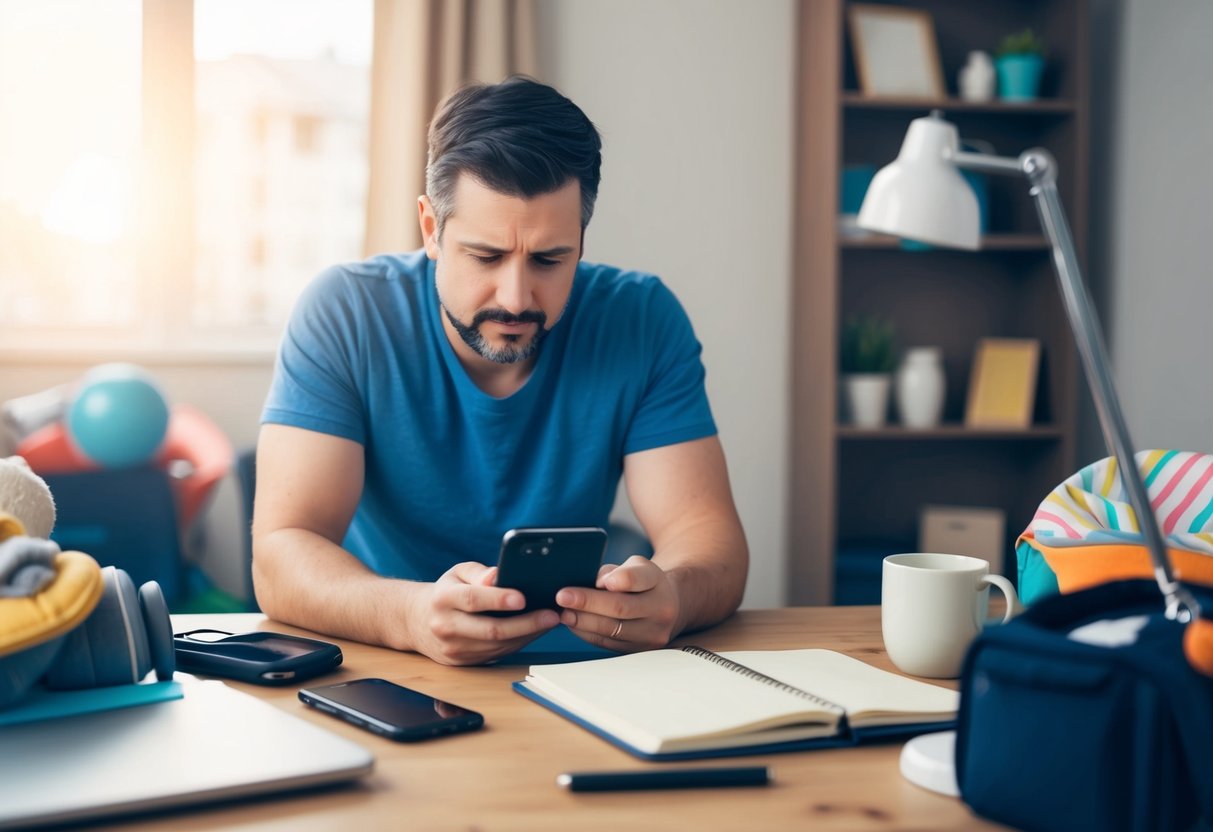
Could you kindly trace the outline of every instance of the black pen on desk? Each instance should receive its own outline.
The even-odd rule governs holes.
[[[575,772],[558,775],[556,784],[574,792],[612,791],[751,786],[766,786],[771,780],[766,766],[751,767],[664,769],[598,772]]]

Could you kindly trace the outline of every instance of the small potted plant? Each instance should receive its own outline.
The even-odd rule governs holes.
[[[995,63],[999,81],[1000,98],[1007,101],[1031,101],[1037,98],[1044,65],[1044,44],[1029,27],[1019,32],[1007,35],[999,46]]]
[[[890,323],[876,316],[852,316],[844,322],[840,347],[840,370],[842,374],[844,393],[850,420],[859,427],[876,428],[884,425],[887,413],[892,374],[896,364],[893,327]]]

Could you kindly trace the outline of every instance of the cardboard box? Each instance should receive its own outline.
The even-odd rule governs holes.
[[[918,551],[925,552],[966,555],[987,560],[991,565],[991,573],[1002,574],[1004,564],[1005,514],[1001,509],[951,506],[923,506],[920,517]]]

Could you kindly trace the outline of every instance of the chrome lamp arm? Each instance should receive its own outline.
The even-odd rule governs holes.
[[[1086,376],[1089,381],[1106,445],[1114,455],[1153,564],[1155,578],[1166,601],[1166,617],[1182,622],[1199,618],[1200,607],[1193,595],[1172,576],[1164,540],[1135,460],[1132,444],[1109,368],[1110,364],[1101,329],[1088,291],[1082,279],[1075,246],[1057,188],[1057,165],[1051,153],[1035,147],[1015,158],[965,152],[948,153],[955,167],[999,175],[1021,175],[1026,178],[1043,228],[1050,243],[1058,283]]]

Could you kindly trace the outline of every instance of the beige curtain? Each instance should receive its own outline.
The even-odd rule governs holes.
[[[536,75],[534,0],[375,0],[369,159],[369,181],[364,249],[366,254],[411,250],[420,246],[416,201],[425,188],[426,131],[436,105],[464,81],[496,82],[513,73]]]

